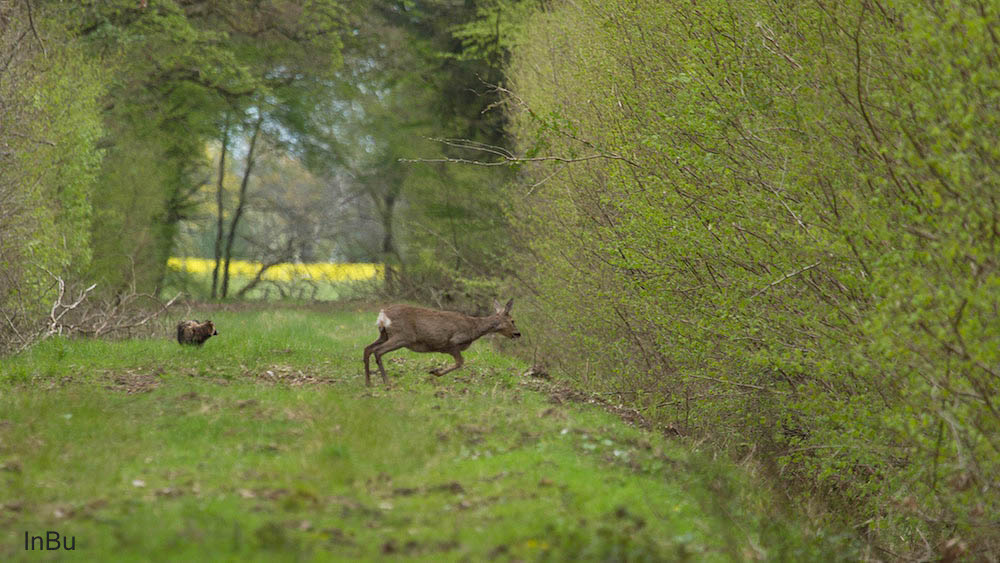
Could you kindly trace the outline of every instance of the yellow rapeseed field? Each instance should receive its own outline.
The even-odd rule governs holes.
[[[268,269],[263,276],[263,280],[280,281],[306,280],[335,282],[383,279],[383,264],[361,263],[281,263]],[[175,271],[211,275],[215,262],[211,259],[170,257],[167,266]],[[230,276],[253,277],[261,267],[260,263],[234,259],[230,264]]]

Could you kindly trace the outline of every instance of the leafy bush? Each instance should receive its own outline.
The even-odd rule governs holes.
[[[781,470],[847,507],[875,533],[887,527],[908,541],[967,539],[971,550],[996,549],[999,540],[987,518],[1000,510],[1000,416],[995,406],[1000,375],[1000,237],[997,181],[998,7],[970,1],[938,6],[906,1],[728,3],[583,0],[557,3],[527,26],[512,62],[510,109],[523,153],[563,158],[534,168],[514,215],[523,243],[523,269],[535,300],[527,322],[542,345],[585,385],[621,393],[663,421],[733,446],[762,448]]]
[[[102,91],[98,70],[58,26],[31,25],[24,5],[0,2],[3,13],[0,56],[5,62],[0,79],[0,237],[0,351],[24,346],[40,318],[49,313],[48,308],[55,294],[55,277],[70,277],[87,266],[90,259],[91,198],[101,155],[95,144],[102,131],[96,100]]]

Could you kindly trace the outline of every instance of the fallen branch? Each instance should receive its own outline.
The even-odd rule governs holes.
[[[57,277],[59,292],[58,296],[53,305],[50,312],[50,320],[47,332],[42,339],[47,338],[55,334],[62,334],[64,325],[60,322],[65,315],[79,306],[96,287],[97,284],[93,284],[83,290],[72,304],[67,305],[62,303],[62,299],[65,294],[65,283],[63,279]]]
[[[50,311],[47,329],[41,337],[43,340],[55,334],[62,334],[62,327],[61,320],[68,312],[77,308],[97,286],[93,284],[82,291],[74,302],[68,305],[63,303],[63,298],[66,292],[66,283],[62,278],[56,275],[46,268],[38,266],[56,281],[58,289],[58,293]]]
[[[101,320],[95,327],[86,327],[80,323],[67,327],[68,333],[76,333],[94,337],[98,337],[118,332],[130,330],[144,326],[168,310],[176,301],[182,297],[184,293],[179,293],[165,303],[162,303],[156,311],[133,317],[126,313],[121,312],[122,304],[130,304],[139,297],[144,297],[155,300],[157,299],[151,295],[139,294],[134,294],[123,299],[119,298],[119,304],[113,307],[110,312],[99,312],[97,316]]]
[[[36,318],[34,329],[18,330],[17,315],[13,318],[2,310],[7,326],[18,341],[13,353],[22,352],[36,343],[57,335],[62,336],[79,335],[93,337],[100,337],[133,330],[148,325],[172,307],[184,294],[179,293],[165,303],[154,296],[136,292],[134,282],[129,285],[127,290],[103,301],[92,299],[98,284],[92,284],[78,292],[74,291],[64,279],[43,267],[37,266],[53,279],[56,294],[46,317],[44,312]],[[140,299],[147,299],[157,304],[155,309],[138,304]],[[68,296],[76,294],[71,300]]]

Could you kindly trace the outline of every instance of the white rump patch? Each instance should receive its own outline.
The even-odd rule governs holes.
[[[380,329],[386,329],[391,325],[391,321],[387,315],[385,314],[384,310],[380,310],[379,316],[378,316],[376,325]]]

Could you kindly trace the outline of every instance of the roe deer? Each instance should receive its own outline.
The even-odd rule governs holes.
[[[512,298],[505,306],[494,300],[494,314],[484,317],[475,317],[453,312],[435,310],[405,305],[392,305],[381,310],[376,323],[380,333],[379,338],[364,349],[365,385],[371,386],[369,358],[373,353],[385,386],[389,384],[381,358],[386,353],[404,347],[417,352],[437,352],[451,354],[457,363],[448,369],[435,368],[429,373],[440,376],[460,368],[464,362],[461,353],[475,341],[486,334],[499,333],[511,338],[517,338],[521,336],[510,314],[513,302]]]

